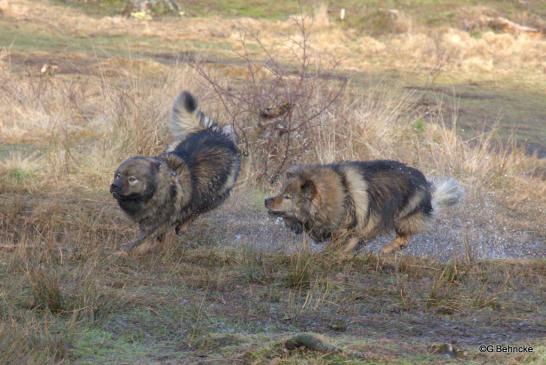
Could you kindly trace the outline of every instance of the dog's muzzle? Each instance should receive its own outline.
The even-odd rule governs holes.
[[[275,198],[268,198],[264,200],[264,204],[268,211],[268,214],[272,216],[277,217],[283,216],[283,213],[281,212],[277,212],[273,210],[272,211],[272,206],[274,199]]]
[[[121,187],[117,185],[113,184],[111,184],[110,188],[110,192],[115,198],[119,198],[121,195]]]

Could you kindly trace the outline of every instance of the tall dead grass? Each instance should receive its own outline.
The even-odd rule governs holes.
[[[5,150],[1,159],[3,188],[26,186],[30,189],[45,186],[93,188],[106,184],[113,168],[123,159],[130,155],[151,155],[161,152],[167,137],[164,122],[171,106],[173,96],[183,86],[192,90],[191,83],[186,80],[184,71],[173,76],[164,73],[157,79],[146,79],[138,72],[128,77],[107,77],[99,67],[98,72],[84,80],[62,75],[19,75],[5,69],[1,74],[0,102],[4,111],[0,125],[2,143],[14,146]]]
[[[526,155],[517,148],[498,150],[494,131],[485,132],[467,141],[455,133],[456,120],[444,120],[441,103],[435,106],[435,112],[425,115],[411,92],[389,84],[379,84],[363,91],[359,88],[340,89],[340,80],[328,80],[312,54],[307,54],[296,72],[283,70],[280,64],[268,68],[251,58],[246,59],[248,67],[240,69],[236,79],[227,78],[223,70],[210,65],[200,69],[183,66],[150,78],[139,72],[119,77],[108,77],[99,72],[82,80],[68,75],[22,75],[4,67],[0,77],[0,102],[4,111],[1,117],[1,141],[12,146],[4,151],[0,162],[2,191],[73,188],[105,191],[112,172],[120,161],[131,155],[152,155],[160,152],[169,139],[165,122],[174,96],[182,88],[194,90],[205,108],[220,120],[235,123],[251,143],[252,154],[248,157],[250,170],[269,164],[287,152],[290,158],[274,170],[278,174],[295,162],[328,162],[345,159],[389,158],[402,160],[422,168],[431,175],[455,175],[470,185],[499,189],[515,198],[544,202],[544,181],[537,172],[545,162]],[[277,107],[288,103],[291,111],[262,124],[259,114],[266,107]],[[284,151],[286,138],[293,139],[289,149]],[[259,171],[250,172],[249,179],[256,178]]]

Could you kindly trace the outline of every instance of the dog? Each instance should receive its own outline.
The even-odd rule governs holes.
[[[264,203],[269,213],[274,216],[282,217],[289,229],[299,234],[305,231],[316,243],[330,239],[342,243],[345,252],[352,252],[361,241],[369,240],[377,236],[394,230],[396,235],[393,240],[382,248],[381,253],[389,254],[406,247],[411,236],[424,230],[433,217],[441,208],[454,205],[460,201],[464,192],[455,179],[449,178],[436,185],[428,181],[420,171],[403,163],[390,160],[375,160],[373,161],[351,161],[322,165],[305,165],[292,167],[287,171],[285,183],[280,194],[266,199]]]
[[[140,156],[131,157],[123,162],[115,172],[110,191],[120,207],[130,219],[139,225],[140,233],[136,239],[122,246],[124,252],[130,252],[152,236],[162,241],[166,232],[175,227],[176,233],[181,234],[196,217],[221,205],[229,195],[236,182],[240,169],[240,154],[233,129],[229,126],[222,127],[199,110],[196,99],[188,91],[183,91],[176,98],[173,106],[169,126],[175,140],[163,153],[156,157]]]

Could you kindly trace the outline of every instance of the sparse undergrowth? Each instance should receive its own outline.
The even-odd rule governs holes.
[[[2,321],[0,329],[1,363],[120,363],[181,362],[198,363],[203,360],[244,364],[355,363],[519,363],[540,364],[546,355],[543,348],[545,310],[544,303],[546,264],[544,260],[521,260],[475,261],[470,257],[445,263],[408,256],[382,257],[363,253],[352,258],[343,257],[328,249],[313,253],[301,242],[292,242],[292,253],[269,251],[251,246],[221,246],[208,225],[236,223],[236,217],[219,224],[207,216],[196,222],[190,233],[180,238],[170,234],[164,247],[144,257],[117,257],[115,253],[119,244],[136,233],[106,193],[86,192],[45,193],[29,195],[11,193],[2,195],[2,230],[0,259],[0,274],[6,278],[0,284],[0,310]],[[483,343],[534,346],[534,354],[481,354],[477,349]],[[295,348],[296,335],[306,332],[317,334],[326,345]],[[258,210],[245,187],[232,197],[240,210]],[[263,224],[258,217],[254,224]]]
[[[465,204],[454,214],[472,222],[485,241],[512,231],[525,232],[540,245],[546,236],[546,160],[527,155],[517,146],[499,148],[495,129],[463,138],[456,132],[458,102],[429,96],[433,91],[445,96],[447,88],[434,88],[434,82],[485,78],[496,85],[523,75],[533,75],[514,88],[543,85],[535,76],[542,65],[543,40],[489,33],[474,35],[445,28],[438,35],[407,31],[377,40],[355,33],[338,24],[321,23],[317,13],[312,28],[292,31],[293,23],[247,20],[245,37],[237,39],[210,27],[210,19],[186,19],[188,33],[177,32],[181,24],[172,20],[142,24],[125,19],[92,19],[61,7],[17,1],[0,21],[0,39],[16,44],[0,53],[0,254],[0,364],[112,363],[372,364],[383,363],[457,363],[540,364],[546,361],[545,259],[479,261],[472,252],[479,243],[460,237],[469,248],[466,256],[445,262],[402,255],[388,258],[362,253],[349,260],[329,250],[310,252],[302,241],[288,242],[289,249],[281,252],[264,249],[257,242],[224,244],[217,236],[229,234],[240,223],[242,211],[262,212],[263,191],[273,188],[264,182],[280,174],[290,163],[379,158],[398,159],[423,169],[428,176],[454,175],[467,187]],[[209,114],[235,125],[245,148],[246,165],[234,198],[213,217],[203,217],[182,239],[170,235],[162,249],[143,258],[114,256],[117,247],[135,232],[106,191],[117,163],[133,154],[158,154],[169,140],[164,123],[173,98],[182,86],[193,91]],[[233,52],[230,65],[203,63],[166,66],[132,54],[118,43],[133,42],[137,50],[174,63],[163,51],[196,50],[206,55]],[[414,72],[427,80],[425,89],[404,88],[403,80],[383,82],[346,72],[361,66],[391,70],[396,80]],[[480,343],[534,346],[533,354],[479,354]],[[251,222],[262,236],[273,232],[274,222],[257,213]],[[460,95],[465,111],[488,113],[477,104],[490,99],[467,100],[473,86]],[[264,109],[280,107],[289,103],[292,111],[264,122],[258,119]],[[525,102],[534,111],[543,90],[512,98],[513,105]],[[66,33],[51,28],[52,13],[66,23]],[[241,26],[232,20],[216,19],[228,28]],[[318,344],[296,346],[316,337]],[[290,35],[284,38],[277,35],[278,28]],[[488,223],[495,231],[478,230]],[[539,133],[530,127],[528,136]],[[333,54],[347,62],[339,64]],[[34,19],[33,25],[20,19]]]
[[[349,260],[330,251],[315,254],[300,248],[291,254],[204,245],[191,247],[185,241],[198,239],[209,242],[205,230],[198,229],[203,237],[169,238],[162,251],[140,258],[122,258],[112,255],[120,239],[119,230],[109,224],[112,204],[106,204],[109,214],[104,214],[104,202],[82,207],[98,227],[104,227],[102,234],[89,232],[82,216],[71,229],[60,223],[56,231],[71,232],[70,236],[51,235],[51,230],[41,230],[38,222],[24,222],[17,217],[16,228],[3,229],[6,233],[27,232],[29,236],[19,238],[17,246],[1,253],[0,272],[7,279],[0,282],[2,323],[0,341],[2,363],[54,363],[58,362],[97,363],[184,361],[195,362],[204,359],[236,363],[292,363],[375,363],[379,362],[400,363],[415,361],[426,363],[507,363],[541,363],[546,355],[541,345],[544,334],[544,301],[546,266],[544,260],[531,261],[453,262],[442,264],[434,261],[401,256],[386,258],[363,254]],[[494,355],[479,354],[477,346],[484,341],[490,343],[522,344],[535,347],[534,354]],[[325,343],[315,351],[286,347],[285,341],[295,334],[308,331],[323,334]],[[456,351],[453,357],[433,351],[443,343],[454,344]]]

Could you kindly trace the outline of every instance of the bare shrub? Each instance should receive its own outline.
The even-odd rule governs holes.
[[[227,84],[218,80],[203,64],[197,63],[195,69],[205,82],[211,85],[215,91],[219,102],[223,107],[240,138],[243,152],[250,157],[250,170],[254,172],[257,180],[275,181],[286,168],[306,154],[312,147],[312,131],[317,125],[317,121],[336,101],[342,94],[345,88],[346,80],[338,77],[338,81],[332,82],[338,62],[334,58],[313,51],[309,44],[308,20],[304,17],[297,17],[294,21],[299,30],[298,36],[289,40],[289,47],[275,49],[266,47],[257,34],[242,33],[241,38],[242,51],[238,56],[246,68],[241,80]],[[251,57],[249,49],[258,46],[265,56],[265,60],[258,60]],[[283,52],[285,60],[280,61],[279,52]]]

